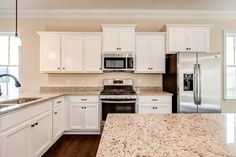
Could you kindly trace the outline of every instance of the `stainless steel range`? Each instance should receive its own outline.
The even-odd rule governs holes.
[[[108,113],[135,113],[136,109],[136,103],[137,95],[135,91],[133,89],[133,81],[131,80],[112,79],[110,80],[104,80],[104,90],[101,92],[100,97],[100,98],[102,102],[102,121],[105,121]]]

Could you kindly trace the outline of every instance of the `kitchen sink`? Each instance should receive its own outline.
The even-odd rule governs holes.
[[[21,104],[33,101],[40,99],[39,97],[27,97],[25,98],[21,98],[9,100],[5,101],[1,103],[0,102],[0,106],[4,106],[9,105],[9,107],[11,103],[11,105],[20,104]]]

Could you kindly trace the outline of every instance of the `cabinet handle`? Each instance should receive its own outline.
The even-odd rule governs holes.
[[[81,101],[87,101],[87,99],[81,99]]]
[[[191,50],[191,48],[188,49]]]
[[[61,103],[61,101],[58,101],[57,104]]]
[[[63,67],[63,70],[65,70],[65,67]]]
[[[155,109],[155,107],[152,108]]]
[[[121,50],[121,48],[118,49]]]
[[[86,109],[86,107],[83,108]]]
[[[116,49],[119,50],[119,48]]]
[[[152,99],[152,101],[158,101],[158,99]]]
[[[83,109],[85,107],[80,107]]]
[[[35,125],[36,127],[38,124],[38,122],[36,122]]]
[[[158,107],[155,107],[155,109],[158,109]]]
[[[57,114],[57,112],[54,112],[54,114]]]
[[[60,68],[56,68],[59,70],[60,70]]]
[[[32,124],[31,127],[34,127],[36,125]]]

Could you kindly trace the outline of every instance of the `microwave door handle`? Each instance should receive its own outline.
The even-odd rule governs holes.
[[[136,101],[135,100],[129,101],[112,101],[106,100],[102,100],[103,103],[115,103],[119,104],[126,103],[135,103]]]

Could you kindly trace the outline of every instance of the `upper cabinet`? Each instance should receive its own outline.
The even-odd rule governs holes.
[[[52,34],[50,35],[46,35],[40,36],[40,71],[44,71],[44,72],[48,71],[55,72],[60,72],[60,41],[60,36],[56,34]]]
[[[165,73],[165,33],[156,33],[152,32],[154,33],[137,33],[136,38],[136,73]]]
[[[40,71],[44,73],[97,73],[101,73],[101,64],[102,42],[102,35],[99,33],[66,33],[40,32]]]
[[[210,46],[210,37],[211,25],[185,25],[169,24],[171,25],[166,25],[162,30],[167,32],[167,44],[166,49],[167,47],[167,53],[187,52],[209,52]]]
[[[102,25],[103,31],[103,52],[106,53],[127,52],[135,52],[135,31],[136,25],[116,25],[104,24],[106,25]]]

